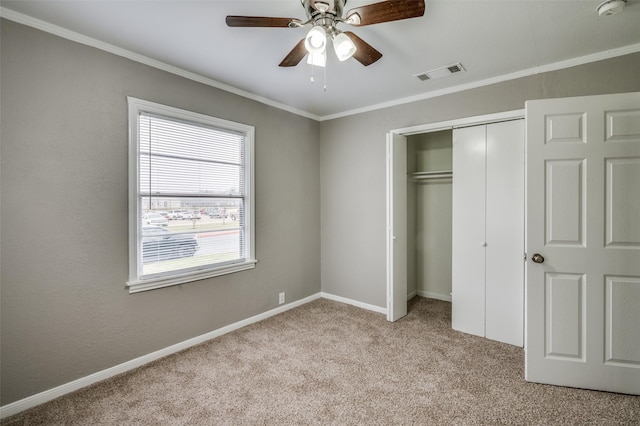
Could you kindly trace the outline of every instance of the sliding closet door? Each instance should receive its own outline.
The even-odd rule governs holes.
[[[524,266],[524,119],[487,125],[486,162],[486,290],[486,337],[519,346],[523,346],[523,336],[524,302],[523,298]]]
[[[453,177],[452,202],[453,208],[452,231],[452,325],[453,329],[481,336],[485,336],[485,187],[485,126],[478,126],[453,130]]]

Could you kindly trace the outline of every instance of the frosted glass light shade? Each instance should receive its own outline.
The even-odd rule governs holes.
[[[305,48],[310,54],[315,53],[320,53],[326,51],[326,45],[327,41],[326,32],[324,28],[320,26],[314,26],[307,35],[305,39]]]
[[[355,45],[349,37],[345,33],[340,33],[333,38],[333,44],[336,55],[340,61],[344,61],[349,58],[353,56],[357,49]]]
[[[308,55],[307,59],[307,63],[316,66],[325,67],[326,65],[326,51],[322,51],[324,52],[310,52]]]

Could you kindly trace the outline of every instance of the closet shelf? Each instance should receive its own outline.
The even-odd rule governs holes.
[[[452,170],[444,170],[440,171],[419,172],[409,173],[408,175],[411,180],[418,181],[426,180],[431,179],[436,179],[451,178],[453,174]]]

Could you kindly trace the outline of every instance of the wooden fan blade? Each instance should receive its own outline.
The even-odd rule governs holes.
[[[425,2],[422,0],[389,0],[373,4],[352,9],[347,12],[346,19],[350,24],[357,26],[363,26],[423,16],[425,11]]]
[[[232,15],[226,17],[226,24],[230,27],[267,27],[288,28],[291,22],[295,22],[300,23],[300,20],[293,18],[262,17],[242,16],[230,16]]]
[[[375,62],[380,59],[383,55],[378,51],[362,39],[352,32],[344,32],[351,40],[355,45],[357,49],[353,56],[357,60],[363,65],[367,66]]]
[[[288,54],[282,61],[279,65],[281,67],[291,67],[295,66],[304,58],[307,53],[305,46],[305,40],[303,37],[296,45]]]

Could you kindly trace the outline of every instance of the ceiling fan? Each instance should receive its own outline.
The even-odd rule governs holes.
[[[343,18],[343,10],[348,0],[300,0],[307,16],[306,22],[295,18],[287,18],[252,16],[226,16],[226,24],[230,27],[254,27],[299,28],[311,24],[311,28],[304,39],[299,41],[278,66],[285,67],[294,67],[309,53],[308,62],[314,65],[324,66],[326,62],[326,47],[329,39],[331,40],[338,59],[342,61],[352,57],[359,61],[364,67],[370,65],[381,58],[382,54],[351,31],[343,32],[335,27],[339,24],[347,24],[353,26],[363,26],[423,16],[425,9],[425,0],[389,0],[348,10]]]

